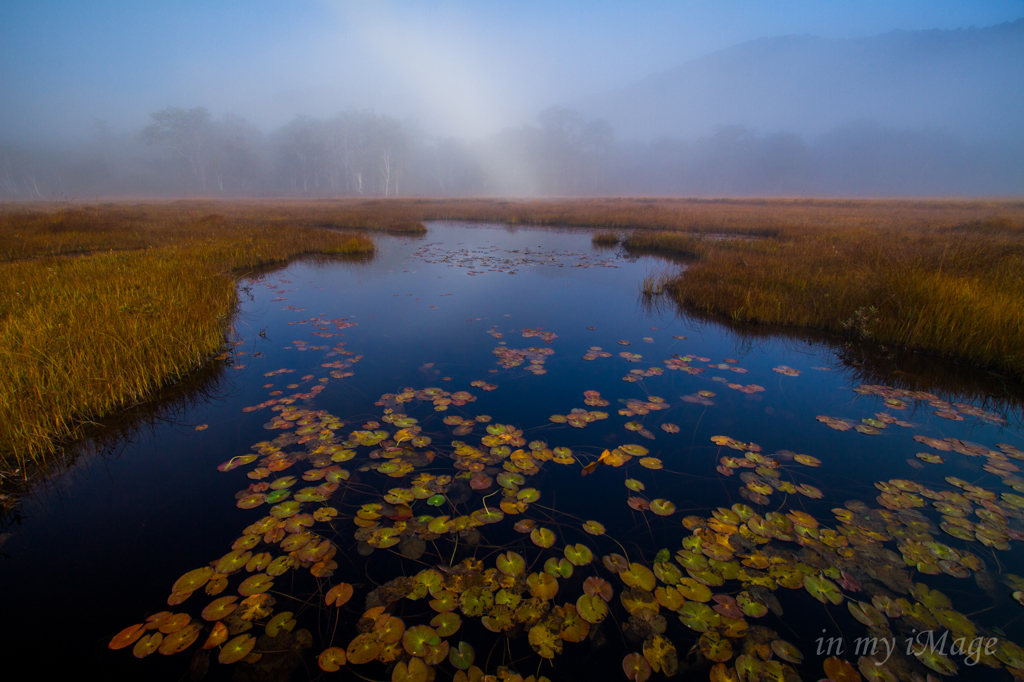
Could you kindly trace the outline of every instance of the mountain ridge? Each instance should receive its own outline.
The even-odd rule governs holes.
[[[1024,18],[984,28],[897,30],[865,38],[833,39],[805,34],[761,38],[713,52],[623,86],[577,100],[569,105],[590,117],[607,119],[619,138],[691,137],[709,134],[721,126],[740,125],[762,130],[789,131],[812,136],[858,121],[868,120],[896,129],[945,131],[970,139],[1022,139],[1024,130],[1018,120],[1024,112]]]

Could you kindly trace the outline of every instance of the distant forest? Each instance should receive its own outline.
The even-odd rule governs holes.
[[[167,108],[151,114],[151,123],[133,135],[119,136],[98,120],[88,141],[49,148],[0,145],[0,200],[28,200],[201,196],[217,197],[602,196],[654,195],[669,196],[924,196],[1024,194],[1024,150],[1019,143],[967,142],[949,133],[888,129],[869,120],[844,125],[810,139],[788,132],[765,132],[742,126],[722,126],[709,136],[687,139],[664,137],[642,142],[616,140],[611,124],[565,108],[550,108],[539,114],[535,122],[475,140],[432,137],[412,125],[369,111],[348,110],[329,118],[300,117],[267,134],[237,115],[214,118],[206,108]]]

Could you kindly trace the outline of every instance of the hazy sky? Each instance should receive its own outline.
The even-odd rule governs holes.
[[[216,114],[237,112],[267,130],[301,113],[324,117],[351,105],[418,121],[427,131],[460,136],[480,135],[530,120],[540,108],[628,83],[712,51],[757,38],[806,33],[834,38],[871,36],[897,29],[982,27],[1024,17],[1024,0],[761,0],[651,0],[631,3],[594,0],[491,2],[469,1],[193,0],[0,0],[0,137],[9,140],[44,134],[55,138],[86,131],[93,117],[106,121],[117,130],[135,130],[148,122],[148,113],[166,106],[207,106]]]

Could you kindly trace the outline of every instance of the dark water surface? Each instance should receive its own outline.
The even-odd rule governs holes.
[[[239,509],[249,486],[297,476],[282,501],[330,479],[303,481],[322,469],[348,472],[324,501],[302,501],[301,514],[329,506],[338,514],[309,528],[332,545],[325,565],[306,562],[273,578],[273,615],[290,610],[297,621],[291,632],[259,640],[260,662],[221,665],[214,647],[205,679],[392,679],[392,664],[375,661],[322,674],[316,658],[327,646],[345,647],[372,622],[358,623],[365,609],[379,604],[408,628],[426,625],[438,615],[412,579],[443,581],[460,603],[461,628],[444,641],[474,647],[476,665],[495,675],[502,666],[556,680],[622,679],[626,654],[671,649],[683,679],[708,679],[714,657],[730,667],[771,656],[767,671],[819,680],[830,652],[858,667],[857,637],[897,642],[900,654],[876,653],[885,673],[909,680],[945,663],[906,655],[906,636],[928,631],[965,680],[1012,679],[1004,664],[1022,665],[1020,652],[1003,641],[1024,642],[1024,609],[1011,595],[1024,587],[1021,540],[1024,481],[1017,472],[1023,444],[1019,405],[985,372],[959,369],[958,389],[929,396],[859,388],[865,375],[920,386],[949,368],[929,360],[913,374],[868,374],[866,367],[848,366],[851,349],[809,337],[756,335],[679,315],[673,307],[639,299],[639,282],[665,261],[591,248],[590,233],[434,223],[425,238],[379,238],[380,253],[372,264],[300,263],[243,284],[235,327],[239,343],[200,403],[177,409],[89,456],[24,500],[0,550],[2,652],[43,678],[96,671],[111,679],[197,679],[204,671],[201,647],[211,629],[201,610],[263,569],[230,574],[224,591],[210,597],[202,586],[176,606],[166,605],[176,579],[220,560],[249,526],[268,516],[274,503]],[[165,609],[203,626],[199,639],[182,653],[134,658],[132,646],[112,652],[106,646],[119,631]],[[583,635],[571,613],[591,577],[606,580],[613,591],[609,615]],[[593,560],[556,579],[529,578],[578,542],[592,551]],[[459,531],[431,533],[426,515],[494,519],[504,498],[505,518]],[[977,664],[950,649],[956,639],[987,642],[994,653]],[[513,526],[524,519],[551,531],[552,546],[543,549]],[[549,419],[575,409],[607,413],[579,428]],[[873,599],[891,610],[860,615],[877,623],[870,633],[848,606]],[[512,551],[526,560],[522,574],[494,572],[500,553]],[[353,586],[353,598],[339,608],[323,602],[328,589],[343,582]],[[615,553],[645,568],[618,576],[601,558]],[[785,645],[791,642],[805,659],[787,671],[779,664]],[[254,536],[251,552],[280,557],[287,552]],[[820,603],[805,586],[824,585],[841,603]],[[250,452],[261,458],[221,473],[217,466]],[[689,595],[686,625],[677,616],[679,580]],[[247,475],[276,460],[288,465],[260,480]],[[490,416],[459,436],[451,417],[470,419]],[[388,418],[412,417],[410,442]],[[446,659],[435,667],[437,679],[451,679],[457,669]],[[507,349],[531,349],[523,362],[510,368]],[[386,430],[388,440],[368,446],[372,439],[352,432]],[[258,617],[248,634],[261,637],[271,616]],[[580,473],[607,449],[610,455],[590,475]],[[527,473],[522,482],[499,477],[504,468]],[[361,641],[384,642],[389,636],[371,628]],[[434,407],[465,391],[474,401]],[[700,583],[725,598],[704,603]],[[603,536],[584,532],[589,519],[604,525]],[[645,447],[624,463],[618,447]]]

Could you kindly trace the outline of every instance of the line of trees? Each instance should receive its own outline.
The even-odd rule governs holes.
[[[267,134],[235,114],[215,119],[207,109],[168,107],[151,114],[151,123],[134,135],[119,137],[97,120],[90,140],[75,147],[35,148],[0,144],[0,200],[146,196],[287,196],[306,197],[674,195],[703,196],[774,195],[888,195],[1021,194],[1024,190],[1024,150],[1016,146],[967,144],[946,133],[891,131],[868,122],[852,123],[809,142],[793,133],[764,133],[738,126],[724,126],[711,136],[690,140],[663,138],[647,142],[616,142],[610,124],[561,107],[542,111],[535,122],[476,140],[429,137],[415,126],[369,111],[348,110],[329,118],[299,117]]]

